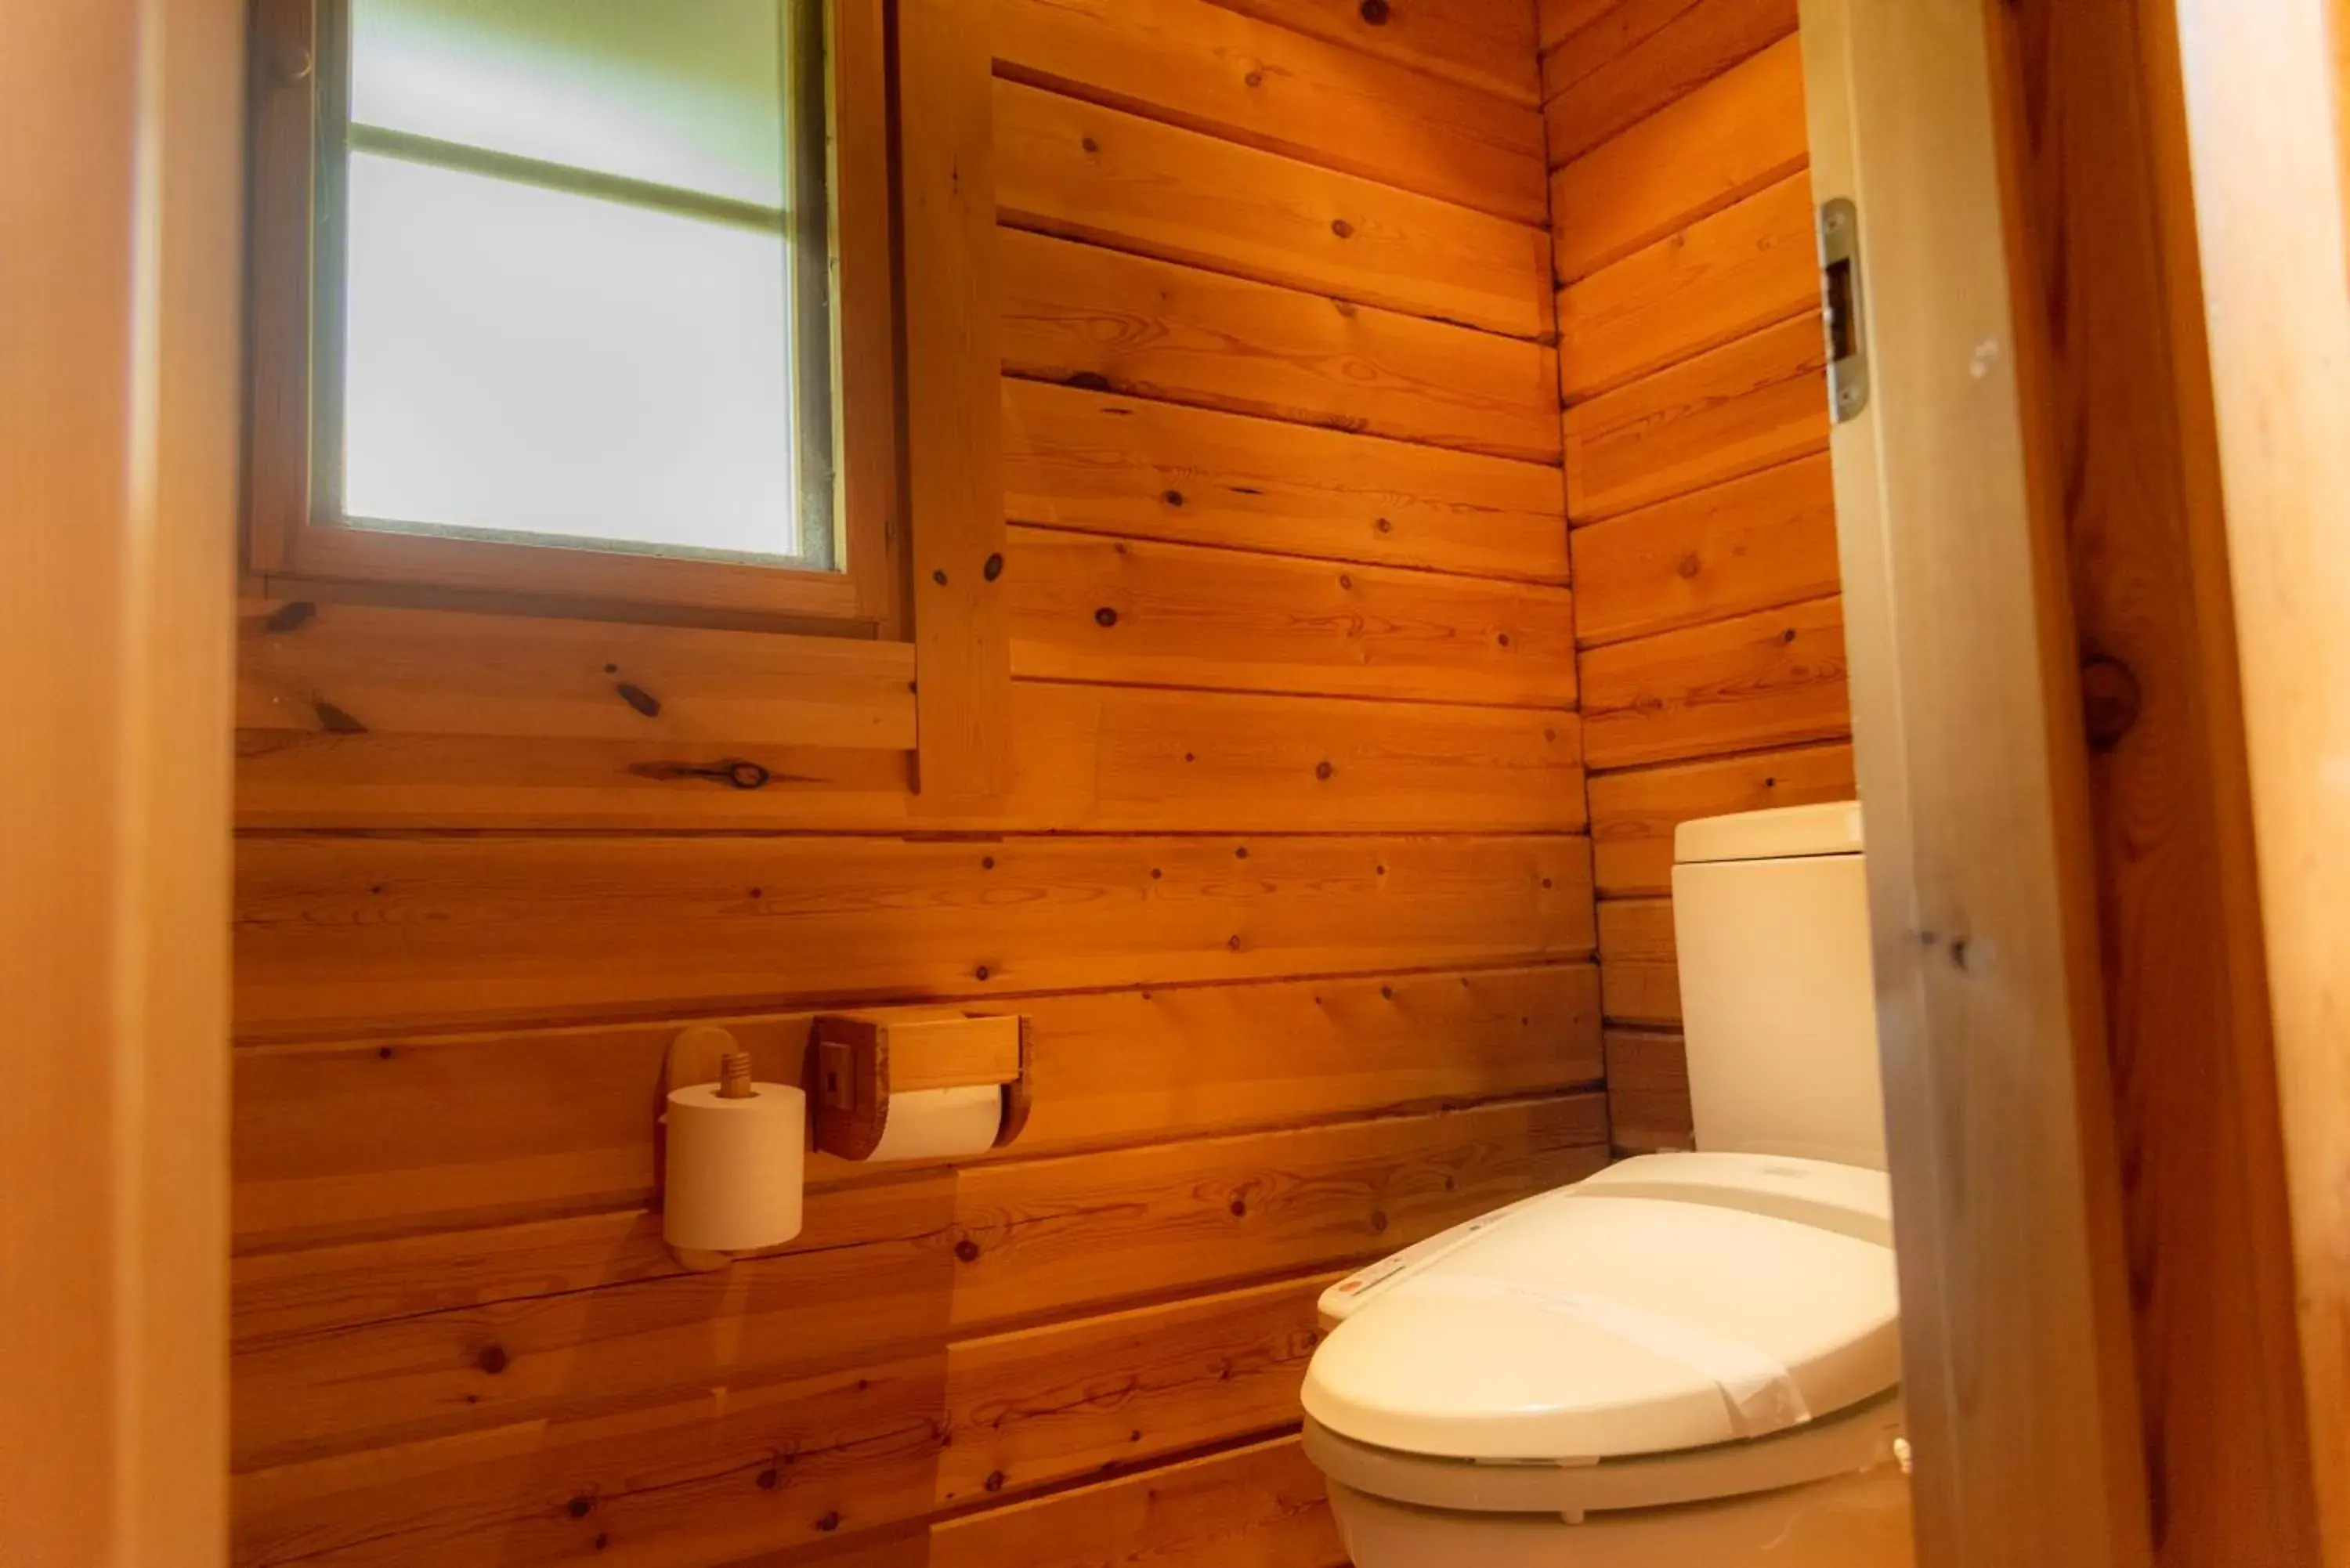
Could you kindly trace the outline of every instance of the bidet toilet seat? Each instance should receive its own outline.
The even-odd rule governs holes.
[[[1334,1482],[1371,1497],[1418,1508],[1579,1518],[1586,1513],[1702,1502],[1855,1474],[1888,1462],[1901,1430],[1898,1311],[1886,1178],[1872,1169],[1776,1156],[1686,1154],[1646,1157],[1483,1217],[1339,1282],[1322,1300],[1332,1331],[1308,1371],[1306,1449]]]
[[[1409,1454],[1355,1442],[1307,1419],[1303,1432],[1305,1453],[1329,1481],[1372,1498],[1420,1509],[1469,1513],[1550,1514],[1574,1523],[1596,1514],[1703,1503],[1852,1476],[1897,1461],[1906,1417],[1901,1395],[1895,1389],[1837,1414],[1768,1437],[1679,1452],[1575,1463],[1498,1463]]]

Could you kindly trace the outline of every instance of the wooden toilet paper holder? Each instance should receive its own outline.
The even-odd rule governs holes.
[[[1000,1085],[1003,1096],[1002,1119],[993,1147],[1009,1146],[1024,1128],[1030,1111],[1030,1033],[1025,1018],[1012,1014],[987,1014],[943,1008],[876,1011],[820,1015],[812,1027],[808,1090],[816,1147],[845,1159],[869,1158],[884,1136],[889,1096],[928,1090]]]

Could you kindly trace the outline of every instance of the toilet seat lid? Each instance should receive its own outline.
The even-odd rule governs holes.
[[[1657,1158],[1518,1205],[1451,1242],[1444,1238],[1400,1257],[1401,1268],[1367,1270],[1343,1321],[1316,1353],[1305,1383],[1304,1406],[1320,1425],[1357,1442],[1431,1457],[1565,1462],[1668,1452],[1767,1435],[1850,1407],[1892,1388],[1898,1379],[1898,1318],[1893,1253],[1881,1231],[1771,1200],[1775,1189],[1835,1189],[1844,1210],[1882,1204],[1882,1175],[1809,1160],[1712,1155]],[[1673,1180],[1676,1158],[1705,1176],[1700,1182]]]

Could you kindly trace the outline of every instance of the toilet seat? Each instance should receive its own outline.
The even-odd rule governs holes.
[[[1303,1432],[1305,1451],[1328,1480],[1374,1498],[1417,1508],[1469,1513],[1549,1514],[1576,1524],[1590,1515],[1709,1502],[1852,1476],[1897,1461],[1905,1425],[1903,1400],[1897,1388],[1833,1416],[1769,1437],[1686,1451],[1580,1463],[1492,1463],[1405,1453],[1353,1441],[1307,1418]]]
[[[1315,1356],[1303,1390],[1305,1412],[1326,1434],[1368,1449],[1435,1460],[1512,1461],[1571,1466],[1750,1443],[1877,1400],[1898,1383],[1898,1314],[1885,1178],[1877,1171],[1784,1157],[1710,1154],[1648,1156],[1471,1223],[1335,1285],[1322,1300],[1333,1331]]]

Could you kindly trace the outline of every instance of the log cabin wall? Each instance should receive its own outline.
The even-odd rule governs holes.
[[[1092,1564],[1132,1561],[1317,1568],[1343,1558],[1294,1428],[1318,1290],[1353,1264],[1603,1162],[1607,1140],[1548,250],[1534,0],[995,0],[993,99],[1017,783],[993,817],[941,821],[907,792],[914,719],[908,645],[396,606],[280,592],[247,614],[241,660],[235,1090],[234,1558],[243,1564]],[[653,1134],[664,1046],[684,1019],[730,1019],[770,1077],[795,1074],[810,1012],[827,1004],[940,999],[1016,1007],[1036,1025],[1035,1117],[1014,1149],[962,1165],[868,1170],[816,1161],[800,1241],[722,1273],[681,1273],[659,1244]],[[1568,374],[1591,537],[1621,511],[1729,476],[1648,410],[1674,399],[1773,462],[1818,444],[1794,413],[1698,412],[1742,375],[1758,409],[1813,408],[1815,336],[1791,304],[1658,347],[1583,333],[1596,384]],[[1638,620],[1623,596],[1586,665],[1606,677],[1610,765],[1680,756],[1683,727],[1632,718],[1630,680],[1726,680],[1762,630],[1681,651],[1683,614]],[[1825,663],[1834,628],[1833,565],[1762,597],[1802,605],[1796,646],[1764,661]],[[1750,722],[1722,751],[1819,737],[1825,722]],[[1635,276],[1655,222],[1575,275]],[[769,771],[754,791],[685,769],[731,756]],[[1794,223],[1775,186],[1716,220]],[[1826,711],[1831,682],[1774,699],[1761,675],[1752,706]],[[1708,617],[1763,606],[1706,577]]]
[[[1854,791],[1796,0],[1544,0],[1542,62],[1553,210],[1568,490],[1614,1141],[1622,1151],[1688,1147],[1690,1133],[1669,896],[1673,830],[1686,818],[1850,796]]]

